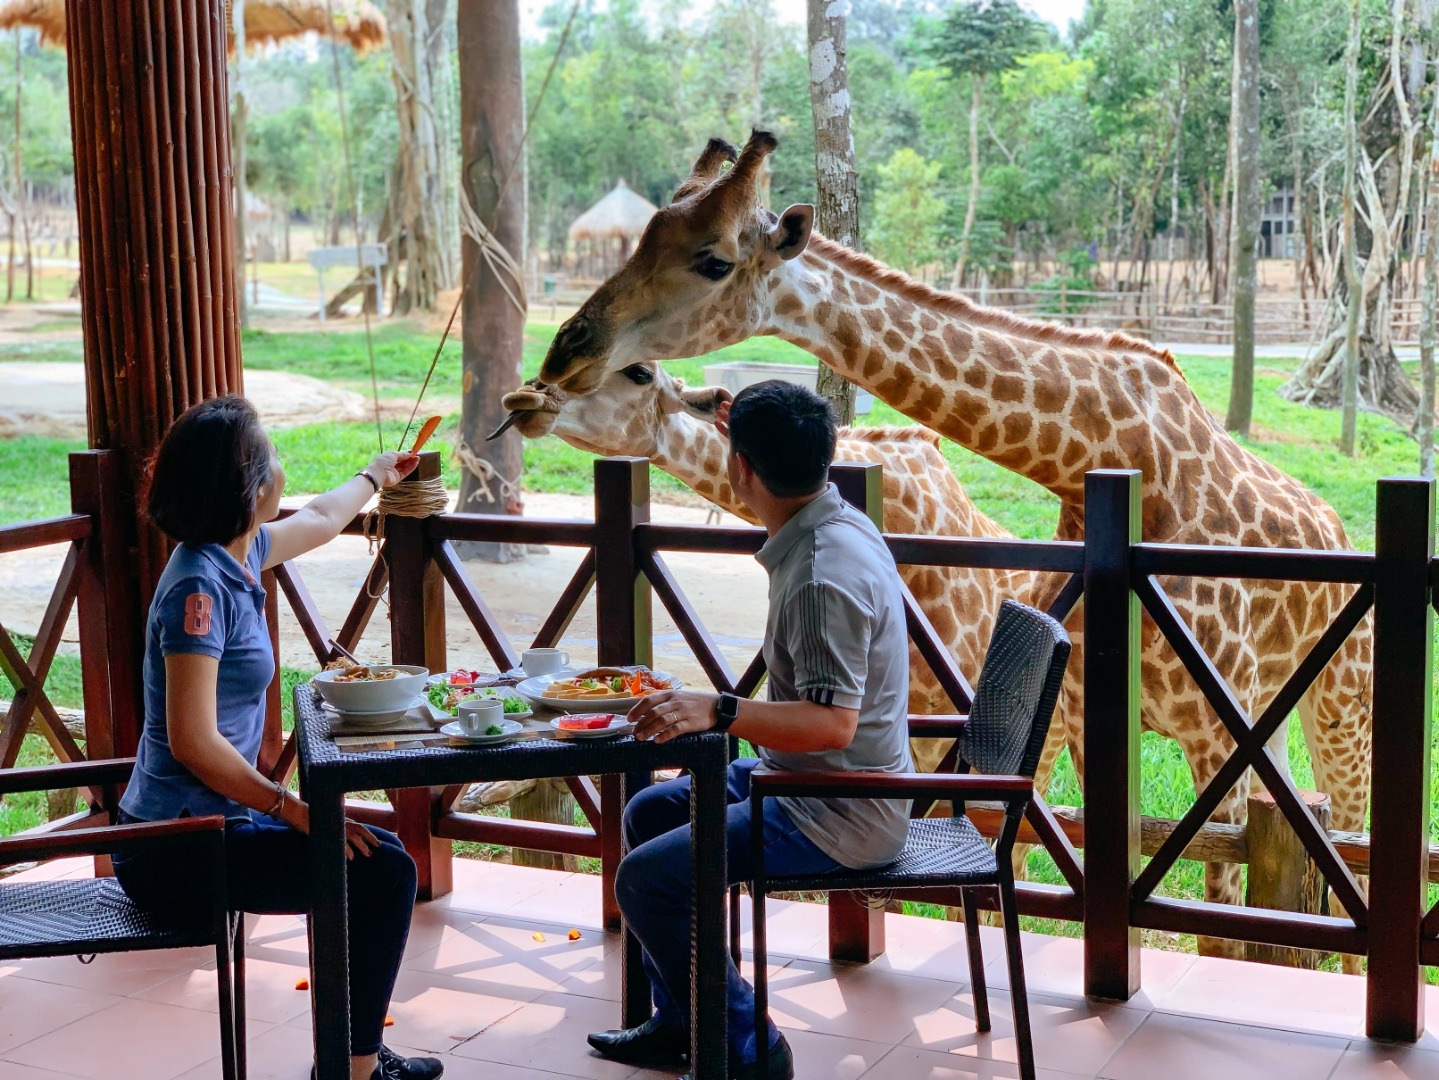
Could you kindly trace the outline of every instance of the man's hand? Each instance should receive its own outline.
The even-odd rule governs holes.
[[[635,724],[634,737],[638,740],[651,740],[663,743],[682,735],[709,730],[716,725],[717,694],[684,690],[663,690],[646,696],[629,711],[628,719]]]

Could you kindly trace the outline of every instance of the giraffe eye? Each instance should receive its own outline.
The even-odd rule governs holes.
[[[707,255],[698,262],[696,269],[702,275],[711,280],[718,281],[725,277],[733,268],[734,264],[713,255]]]
[[[622,374],[637,385],[648,385],[654,381],[654,372],[644,364],[636,364],[622,370]]]

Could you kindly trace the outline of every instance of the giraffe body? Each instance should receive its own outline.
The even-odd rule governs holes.
[[[714,139],[670,205],[655,216],[632,256],[559,331],[540,376],[573,394],[591,391],[605,372],[639,362],[700,355],[756,335],[776,335],[800,347],[912,419],[1052,491],[1061,500],[1059,539],[1082,540],[1084,474],[1095,468],[1138,469],[1142,474],[1142,536],[1148,542],[1341,550],[1350,546],[1335,511],[1303,486],[1236,443],[1202,405],[1169,353],[1129,336],[1028,320],[934,290],[813,233],[813,207],[795,205],[778,216],[755,205],[753,177],[776,144],[772,136],[757,131],[741,153]],[[1327,584],[1167,578],[1161,584],[1250,717],[1258,716],[1342,606],[1351,588]],[[1369,791],[1371,626],[1366,618],[1307,692],[1299,709],[1317,786],[1332,798],[1332,828],[1362,830]],[[1144,726],[1179,740],[1200,791],[1233,749],[1233,740],[1147,616],[1142,627],[1141,709]],[[1240,901],[1240,867],[1212,863],[1206,870],[1206,897],[1232,903]],[[1082,775],[1083,751],[1078,695],[1071,684],[1064,696],[1070,746]],[[1227,794],[1213,818],[1241,822],[1250,786],[1247,774]],[[1052,576],[1038,583],[1032,601],[1042,607],[1064,584]],[[1077,612],[1067,626],[1082,650]]]

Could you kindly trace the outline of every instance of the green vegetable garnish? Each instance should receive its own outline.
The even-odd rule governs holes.
[[[503,712],[508,713],[517,713],[527,711],[528,705],[524,700],[516,697],[507,697],[503,699]]]
[[[622,677],[617,676],[609,679],[609,689],[614,692],[622,692],[624,688]]]
[[[598,688],[599,684],[598,680],[593,678],[591,678],[582,680],[580,685],[586,689],[594,689]]]
[[[494,736],[505,734],[505,730],[501,725],[493,724],[486,729],[486,735]]]

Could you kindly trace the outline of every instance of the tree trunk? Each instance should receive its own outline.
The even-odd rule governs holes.
[[[433,91],[439,50],[434,46],[441,27],[430,25],[431,9],[438,8],[443,18],[444,4],[428,4],[421,0],[389,0],[387,13],[398,113],[398,143],[390,190],[391,228],[388,238],[391,269],[397,283],[395,310],[398,315],[414,310],[434,311],[438,291],[452,285],[454,275],[448,247],[442,235],[442,145]],[[403,279],[399,278],[402,258],[405,267]]]
[[[1416,418],[1416,434],[1419,444],[1420,471],[1423,476],[1435,476],[1434,441],[1436,375],[1435,358],[1436,326],[1436,296],[1439,292],[1439,255],[1436,251],[1436,236],[1439,232],[1439,95],[1435,95],[1431,112],[1430,133],[1430,150],[1427,174],[1424,217],[1424,254],[1420,325],[1420,400]]]
[[[75,171],[89,446],[120,451],[132,493],[170,422],[188,406],[219,394],[242,392],[234,249],[224,8],[210,0],[68,0],[66,9],[70,114]],[[133,572],[138,594],[131,632],[137,634],[169,551],[163,537],[145,518],[130,495],[129,542],[137,546]],[[133,747],[115,746],[116,753],[133,753]]]
[[[244,68],[246,43],[245,30],[245,0],[231,0],[231,27],[234,35],[235,51],[234,65],[235,77],[235,93],[231,124],[234,171],[233,197],[235,205],[234,217],[236,258],[235,269],[237,280],[236,295],[241,329],[249,329],[249,305],[246,299],[245,280],[248,252],[246,150],[246,130],[248,109]]]
[[[7,301],[13,299],[15,260],[15,230],[17,217],[25,231],[27,265],[30,265],[28,238],[29,232],[26,220],[26,194],[23,176],[22,149],[22,94],[23,80],[21,46],[21,29],[17,26],[15,32],[15,126],[14,171],[16,214],[11,220],[10,259],[9,279],[7,283]],[[33,276],[33,266],[30,271]]]
[[[1229,431],[1248,437],[1253,405],[1254,354],[1254,333],[1257,245],[1260,231],[1259,162],[1260,149],[1258,0],[1236,0],[1234,66],[1232,78],[1231,126],[1234,140],[1235,205],[1230,255],[1233,302],[1233,370],[1226,426]]]
[[[525,315],[523,277],[509,278],[501,253],[508,253],[509,266],[523,266],[526,186],[521,149],[525,117],[517,0],[498,0],[490,4],[463,3],[458,6],[458,32],[462,151],[462,214],[473,213],[463,238],[463,387],[461,433],[462,460],[467,462],[461,484],[460,509],[485,514],[521,514],[520,481],[522,466],[521,436],[514,429],[492,443],[485,439],[505,418],[500,398],[520,385]],[[503,562],[522,556],[523,548],[499,544],[467,545],[465,553]],[[482,251],[479,228],[487,231],[500,251]]]
[[[1416,143],[1422,123],[1414,119],[1402,70],[1407,30],[1414,28],[1406,16],[1405,0],[1395,0],[1389,62],[1375,85],[1371,101],[1357,109],[1358,9],[1351,6],[1351,34],[1346,56],[1346,116],[1354,120],[1346,130],[1342,231],[1333,274],[1333,304],[1317,347],[1281,392],[1292,400],[1342,409],[1340,448],[1354,453],[1358,409],[1378,412],[1410,426],[1414,421],[1420,393],[1399,363],[1392,345],[1392,301],[1395,279],[1405,240]]]
[[[564,780],[560,778],[542,778],[516,794],[508,801],[511,818],[573,825],[576,802]],[[576,856],[514,848],[512,852],[512,861],[514,865],[573,872],[579,868]]]
[[[859,250],[860,242],[859,208],[851,120],[847,67],[846,21],[842,6],[829,0],[808,0],[808,26],[810,46],[810,91],[815,138],[815,157],[817,188],[817,227],[822,233],[849,248]],[[840,424],[847,426],[854,422],[855,386],[823,364],[818,368],[817,391],[833,404]]]
[[[981,83],[979,74],[971,74],[971,102],[969,118],[969,143],[970,187],[968,203],[964,220],[959,253],[953,279],[953,288],[958,289],[962,284],[969,253],[971,237],[981,188],[980,177],[978,129],[981,100]]]

